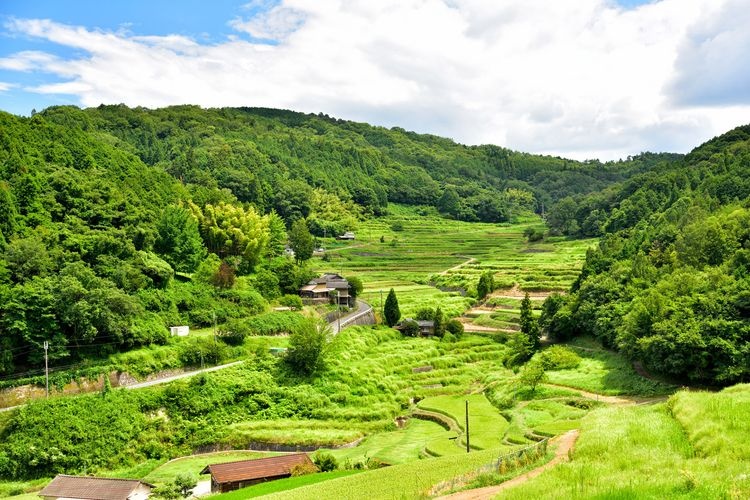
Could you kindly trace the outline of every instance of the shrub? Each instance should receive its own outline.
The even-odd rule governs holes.
[[[312,374],[317,370],[322,367],[324,359],[324,350],[326,346],[330,332],[330,326],[326,323],[310,318],[306,318],[304,322],[300,324],[290,336],[289,341],[289,348],[285,360],[295,372],[301,375],[308,376]]]
[[[574,351],[568,347],[559,345],[555,345],[545,350],[539,354],[540,363],[541,363],[545,370],[556,370],[577,368],[581,361],[580,356]]]
[[[246,337],[252,334],[252,331],[246,321],[233,319],[226,322],[218,331],[218,335],[221,340],[230,345],[235,346],[241,345]]]
[[[404,335],[411,337],[415,337],[419,336],[420,332],[419,326],[417,322],[413,320],[404,320],[401,327],[401,330]]]
[[[303,463],[294,466],[291,470],[291,475],[294,477],[311,474],[318,472],[318,470],[314,465],[307,463]]]
[[[313,460],[318,469],[322,472],[327,472],[336,470],[338,467],[338,462],[332,454],[324,452],[318,452],[314,455]]]
[[[451,334],[457,338],[460,338],[464,333],[464,326],[459,320],[455,319],[450,319],[446,324],[446,331]]]
[[[391,226],[391,230],[395,232],[399,232],[404,231],[404,226],[402,222],[400,221],[395,221]]]
[[[286,294],[279,299],[279,304],[283,306],[291,308],[293,310],[298,310],[303,308],[303,304],[302,300],[298,295]]]

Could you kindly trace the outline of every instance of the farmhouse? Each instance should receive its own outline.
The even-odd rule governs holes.
[[[419,336],[431,336],[435,334],[434,325],[434,321],[430,320],[415,320],[410,318],[406,318],[399,323],[399,324],[395,326],[395,329],[399,331],[403,331],[405,327],[408,322],[416,323],[419,328]]]
[[[144,500],[149,497],[153,485],[132,479],[118,479],[78,476],[57,475],[38,495],[48,500],[58,499],[115,500]]]
[[[336,237],[336,239],[341,240],[354,240],[355,238],[355,233],[350,231],[348,231],[343,234]]]
[[[347,280],[338,274],[324,274],[324,275],[311,281],[300,289],[300,295],[305,303],[322,303],[333,302],[350,307],[354,305],[350,292],[351,286]]]
[[[305,453],[291,454],[259,459],[238,461],[219,464],[208,465],[202,470],[201,474],[211,473],[211,493],[232,491],[262,482],[291,477],[293,467],[304,466],[314,467],[313,463]]]

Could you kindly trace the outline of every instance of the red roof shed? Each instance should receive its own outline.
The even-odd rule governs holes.
[[[305,453],[297,453],[259,459],[247,460],[208,465],[200,472],[203,474],[210,473],[212,478],[211,487],[211,492],[226,492],[253,485],[261,482],[290,477],[294,466],[307,464],[311,466],[315,466]]]

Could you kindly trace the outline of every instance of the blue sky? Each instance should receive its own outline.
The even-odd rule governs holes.
[[[333,0],[176,1],[6,0],[0,2],[0,109],[22,116],[55,104],[90,106],[111,102],[154,107],[185,103],[206,106],[271,106],[313,112],[447,136],[471,144],[491,142],[516,149],[576,157],[612,159],[647,150],[684,151],[729,128],[750,121],[750,18],[747,0],[517,0],[474,2],[466,0],[350,0],[340,3]]]

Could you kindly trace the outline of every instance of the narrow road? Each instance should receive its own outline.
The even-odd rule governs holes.
[[[498,493],[516,486],[536,477],[560,463],[569,459],[569,453],[573,449],[579,434],[579,430],[572,430],[554,439],[558,444],[556,449],[554,458],[550,461],[532,470],[498,485],[459,492],[448,496],[440,497],[441,499],[458,500],[481,500],[494,498]]]
[[[152,380],[129,385],[116,386],[115,389],[121,388],[126,389],[137,389],[162,384],[171,382],[176,380],[191,377],[203,373],[221,370],[233,366],[237,365],[243,362],[242,360],[225,364],[187,372],[172,376]],[[29,403],[24,403],[24,404],[8,407],[0,408],[0,412],[6,412],[24,406]],[[79,394],[71,394],[71,396],[75,396]]]
[[[333,334],[336,335],[342,330],[349,326],[354,319],[362,315],[364,315],[372,311],[372,306],[361,300],[357,300],[357,308],[356,310],[329,323],[331,326]]]
[[[138,389],[171,382],[177,380],[194,376],[203,373],[221,370],[229,367],[237,365],[244,361],[241,360],[225,364],[206,368],[187,372],[176,375],[129,385],[118,386],[121,388],[128,389]],[[371,311],[372,307],[364,301],[357,300],[358,308],[354,311],[338,320],[330,323],[334,334],[339,334],[339,324],[341,324],[341,330],[349,326],[348,322],[354,318]],[[7,412],[25,405],[25,404],[2,408],[0,408],[0,412]]]
[[[147,387],[170,382],[180,379],[191,377],[198,374],[203,373],[221,370],[233,366],[238,365],[244,361],[240,360],[222,365],[220,365],[188,372],[172,376],[129,385],[119,386],[126,389],[135,389]]]

